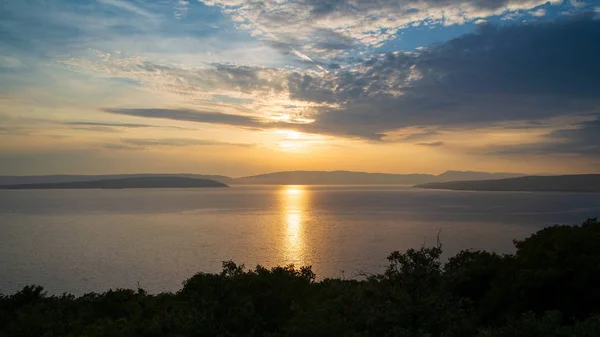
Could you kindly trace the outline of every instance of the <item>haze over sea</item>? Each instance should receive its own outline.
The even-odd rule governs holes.
[[[198,272],[218,272],[222,261],[231,259],[251,267],[258,263],[268,267],[285,264],[312,265],[318,277],[354,277],[358,271],[380,272],[386,264],[385,257],[393,251],[435,244],[439,230],[445,256],[450,256],[463,249],[483,249],[501,252],[513,252],[512,239],[524,238],[542,227],[558,223],[575,224],[600,214],[599,194],[508,192],[467,192],[424,190],[403,186],[236,186],[225,189],[78,190],[46,190],[0,191],[0,293],[13,293],[28,284],[42,284],[50,293],[104,291],[112,288],[140,286],[152,292],[180,290],[181,281]]]

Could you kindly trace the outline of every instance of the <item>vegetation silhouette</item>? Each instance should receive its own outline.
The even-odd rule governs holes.
[[[72,295],[48,296],[40,286],[29,286],[14,294],[0,296],[0,336],[363,336],[389,336],[422,337],[444,336],[477,337],[593,337],[600,336],[600,222],[592,218],[579,226],[555,226],[546,228],[521,241],[515,241],[516,253],[503,255],[482,251],[462,251],[443,264],[440,259],[442,245],[390,253],[388,268],[381,274],[371,275],[364,279],[327,279],[317,282],[310,267],[296,268],[292,265],[267,269],[261,266],[249,271],[231,261],[224,262],[221,274],[199,273],[184,282],[181,290],[175,293],[149,294],[142,289],[133,290],[121,289],[100,294],[91,293],[78,297]]]

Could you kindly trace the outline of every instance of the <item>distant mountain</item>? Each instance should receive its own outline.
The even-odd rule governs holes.
[[[524,176],[524,174],[508,173],[494,173],[467,171],[447,171],[439,175],[425,174],[396,174],[341,171],[285,171],[238,178],[231,178],[226,176],[216,175],[181,174],[128,174],[106,175],[49,175],[27,176],[0,176],[0,185],[42,184],[53,183],[80,182],[114,179],[137,178],[146,177],[150,178],[167,177],[178,177],[198,179],[207,179],[216,181],[229,185],[235,184],[240,185],[254,185],[258,184],[273,185],[344,185],[389,184],[408,185],[461,180],[477,180],[506,178]]]
[[[468,181],[459,181],[436,183],[428,183],[415,186],[420,188],[433,189],[462,190],[483,191],[532,191],[555,192],[600,192],[600,174],[586,174],[582,175],[539,176],[529,176],[516,178],[492,180]]]
[[[230,184],[266,184],[289,185],[317,185],[328,184],[337,185],[344,184],[348,185],[353,184],[407,184],[409,185],[456,180],[455,177],[460,177],[464,180],[474,180],[500,178],[523,176],[525,174],[505,173],[500,173],[448,171],[439,175],[423,174],[395,174],[340,171],[286,171],[239,178],[233,180]]]
[[[495,173],[484,172],[470,171],[447,171],[437,176],[438,181],[463,181],[470,180],[468,181],[479,180],[502,179],[508,178],[512,178],[525,176],[524,174],[514,173],[505,173],[501,172]]]
[[[115,174],[113,175],[43,175],[21,176],[0,176],[0,185],[36,184],[47,183],[79,182],[86,181],[92,181],[110,179],[136,178],[147,177],[179,177],[199,179],[205,179],[217,181],[226,184],[230,184],[233,179],[227,176],[215,175],[183,174]]]
[[[69,182],[49,183],[24,184],[14,185],[6,185],[0,186],[0,189],[122,189],[145,188],[194,188],[217,187],[229,187],[222,183],[206,179],[198,179],[182,177],[163,177],[139,177],[115,179],[109,179],[90,181]]]
[[[434,176],[427,174],[396,174],[374,173],[355,172],[345,171],[289,171],[285,172],[278,172],[260,175],[234,179],[233,184],[261,184],[294,185],[353,184],[411,184],[430,181]]]

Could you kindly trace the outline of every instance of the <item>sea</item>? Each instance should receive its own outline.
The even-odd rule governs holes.
[[[27,285],[42,285],[49,294],[103,292],[112,289],[141,287],[152,293],[173,292],[181,289],[183,281],[200,272],[220,272],[223,261],[233,261],[252,269],[258,264],[267,267],[280,265],[311,266],[319,280],[330,277],[351,278],[384,271],[387,264],[386,258],[391,252],[442,244],[444,260],[465,249],[515,253],[513,240],[522,240],[543,227],[559,224],[577,225],[588,219],[600,216],[600,194],[582,193],[486,192],[427,190],[404,186],[234,186],[229,188],[96,190],[0,190],[0,294],[12,294]]]

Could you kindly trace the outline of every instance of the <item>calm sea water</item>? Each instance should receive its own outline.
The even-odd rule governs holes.
[[[88,190],[0,191],[0,293],[13,293],[29,283],[43,285],[50,293],[104,291],[109,289],[140,286],[152,292],[180,290],[182,281],[199,271],[218,272],[223,260],[231,260],[251,266],[258,264],[272,266],[293,263],[297,266],[311,264],[318,277],[353,277],[357,271],[381,272],[386,264],[386,256],[393,251],[435,244],[439,230],[446,257],[464,249],[482,249],[513,253],[512,239],[521,239],[543,227],[554,224],[579,224],[587,218],[600,216],[600,194],[504,192],[462,192],[423,190],[407,187],[369,186],[253,186],[221,189]]]

